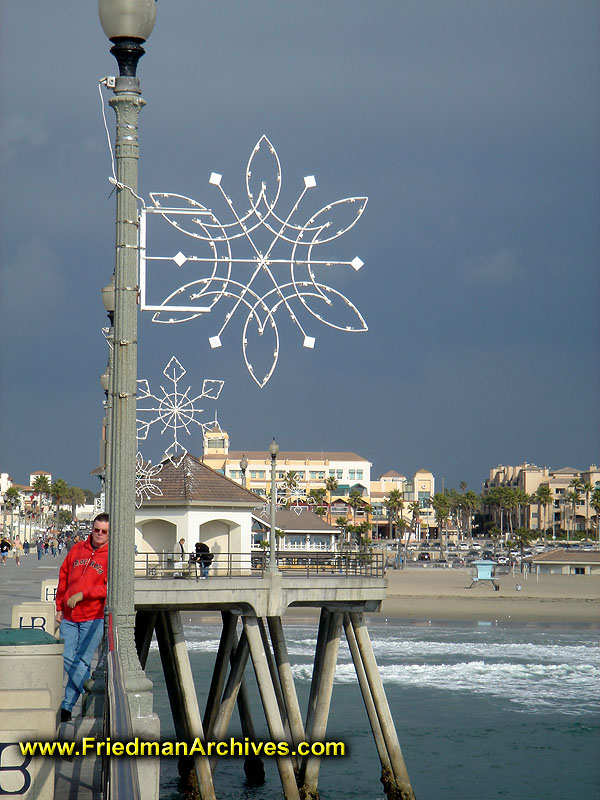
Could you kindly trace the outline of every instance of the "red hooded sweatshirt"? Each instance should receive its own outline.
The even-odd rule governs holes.
[[[103,618],[107,592],[107,576],[108,542],[94,551],[92,544],[92,535],[87,541],[74,544],[61,565],[59,576],[59,582],[56,597],[56,611],[62,611],[64,619],[75,622],[82,622]],[[67,600],[79,591],[83,592],[83,599],[72,610],[67,604]]]

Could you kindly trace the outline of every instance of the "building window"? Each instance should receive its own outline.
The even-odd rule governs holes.
[[[334,469],[330,469],[329,472],[329,476],[331,477],[335,477],[335,471]]]
[[[418,501],[421,508],[429,507],[430,503],[430,496],[429,492],[425,492],[419,491],[418,494]]]
[[[251,469],[250,474],[251,479],[265,480],[265,471],[263,470],[252,470]]]
[[[277,479],[281,480],[285,479],[286,475],[287,474],[283,471],[279,471],[281,472],[277,472]]]
[[[357,472],[353,469],[350,469],[349,472],[349,479],[351,480],[355,480],[355,472]]]
[[[585,567],[574,567],[573,570],[574,574],[579,575],[584,575],[585,573]]]
[[[300,480],[304,480],[305,478],[305,472],[303,471],[297,471],[295,474],[296,479]]]
[[[357,469],[356,472],[356,479],[358,480],[362,480],[363,478],[363,470],[361,469]]]
[[[233,478],[237,478],[241,477],[241,471],[235,470],[230,470],[230,477]]]
[[[337,469],[336,472],[336,477],[339,481],[340,480],[343,478],[343,470],[341,469]]]

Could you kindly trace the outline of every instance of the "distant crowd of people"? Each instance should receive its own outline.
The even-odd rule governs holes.
[[[0,540],[0,565],[7,565],[9,557],[14,557],[16,566],[21,566],[21,558],[34,550],[37,554],[38,561],[49,554],[55,558],[64,551],[69,551],[74,544],[87,537],[87,531],[83,532],[83,537],[78,533],[70,531],[58,532],[49,528],[45,533],[38,535],[35,541],[30,542],[29,540],[22,541],[20,535],[16,534],[12,539],[8,534],[4,534]]]

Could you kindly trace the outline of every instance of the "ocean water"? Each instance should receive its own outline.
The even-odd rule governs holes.
[[[600,800],[600,626],[504,625],[484,623],[418,624],[371,618],[368,627],[411,782],[418,800],[474,800],[498,798],[520,800]],[[322,800],[380,800],[385,796],[379,781],[380,765],[348,649],[342,632],[327,738],[347,743],[346,757],[322,759],[319,786]],[[245,785],[241,758],[221,759],[215,778],[218,800],[269,800],[282,797],[275,759],[265,759],[266,784],[255,788]],[[301,709],[305,710],[309,692],[317,628],[316,622],[284,624]],[[184,627],[201,708],[209,685],[221,626],[208,625]],[[148,676],[155,682],[155,709],[162,719],[162,738],[175,738],[157,650],[152,646],[147,667]],[[163,759],[161,766],[161,800],[179,800],[182,796],[179,790],[176,759]],[[258,737],[269,739],[250,661],[246,673],[255,711],[254,720]],[[236,712],[229,734],[242,737]]]

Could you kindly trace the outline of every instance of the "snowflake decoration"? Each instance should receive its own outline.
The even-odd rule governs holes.
[[[169,429],[173,434],[173,440],[163,453],[176,468],[187,453],[187,449],[179,442],[179,435],[183,430],[190,436],[192,423],[200,427],[204,432],[215,427],[220,430],[219,424],[216,418],[209,422],[203,422],[197,417],[204,411],[195,404],[202,398],[217,400],[225,383],[221,380],[204,380],[201,393],[192,399],[189,395],[191,385],[182,393],[179,388],[179,382],[187,372],[175,356],[173,356],[162,372],[172,385],[170,393],[161,385],[162,396],[159,397],[152,393],[146,379],[138,380],[137,402],[137,415],[152,415],[150,421],[137,418],[137,441],[146,440],[151,427],[157,423],[162,427],[161,436]],[[140,400],[154,401],[148,406],[141,405]]]
[[[161,478],[156,477],[162,471],[163,463],[153,466],[151,461],[144,461],[142,454],[138,451],[136,455],[136,468],[135,472],[136,476],[136,494],[135,507],[139,510],[144,500],[153,497],[160,497],[164,495],[161,489],[157,484],[161,482]]]
[[[289,481],[285,480],[275,485],[275,506],[279,509],[291,509],[299,516],[305,508],[316,505],[316,500],[312,495],[308,494],[306,489],[298,487],[294,481]],[[261,514],[266,516],[269,512],[269,506],[265,505]]]
[[[285,310],[301,336],[304,348],[314,349],[316,338],[308,333],[299,318],[307,313],[329,327],[348,332],[367,331],[365,320],[351,301],[316,276],[338,265],[360,270],[364,263],[358,256],[349,261],[315,259],[313,253],[316,247],[333,241],[351,229],[361,217],[367,204],[367,197],[351,197],[332,202],[308,217],[300,215],[299,208],[307,192],[317,185],[314,176],[304,177],[304,186],[289,212],[279,215],[276,211],[282,184],[281,166],[275,149],[266,136],[262,136],[250,155],[245,178],[249,210],[242,215],[238,214],[231,199],[222,188],[222,174],[212,173],[208,183],[217,188],[233,221],[222,223],[213,211],[197,201],[179,194],[150,193],[154,207],[145,207],[141,213],[140,236],[140,293],[141,309],[155,312],[152,321],[165,324],[186,322],[212,310],[220,303],[225,316],[222,325],[208,340],[212,348],[221,347],[223,333],[239,310],[246,314],[242,334],[242,350],[247,369],[260,388],[264,387],[274,372],[279,356],[280,343],[276,317],[278,311]],[[206,244],[211,252],[209,256],[187,255],[180,251],[173,255],[149,255],[147,249],[147,229],[152,215],[159,215],[178,231]],[[157,305],[147,301],[148,270],[154,261],[186,273],[201,265],[209,273],[182,283]],[[258,350],[257,341],[261,338],[272,346],[272,357],[267,359],[264,371],[250,362],[251,354]],[[239,246],[243,241],[247,248],[246,257],[233,255],[233,245]],[[276,250],[283,244],[286,250],[286,257],[277,257]],[[253,174],[261,172],[261,165],[269,176],[262,180]],[[342,321],[331,319],[330,313],[340,316]],[[260,236],[265,239],[265,247],[261,249]]]

